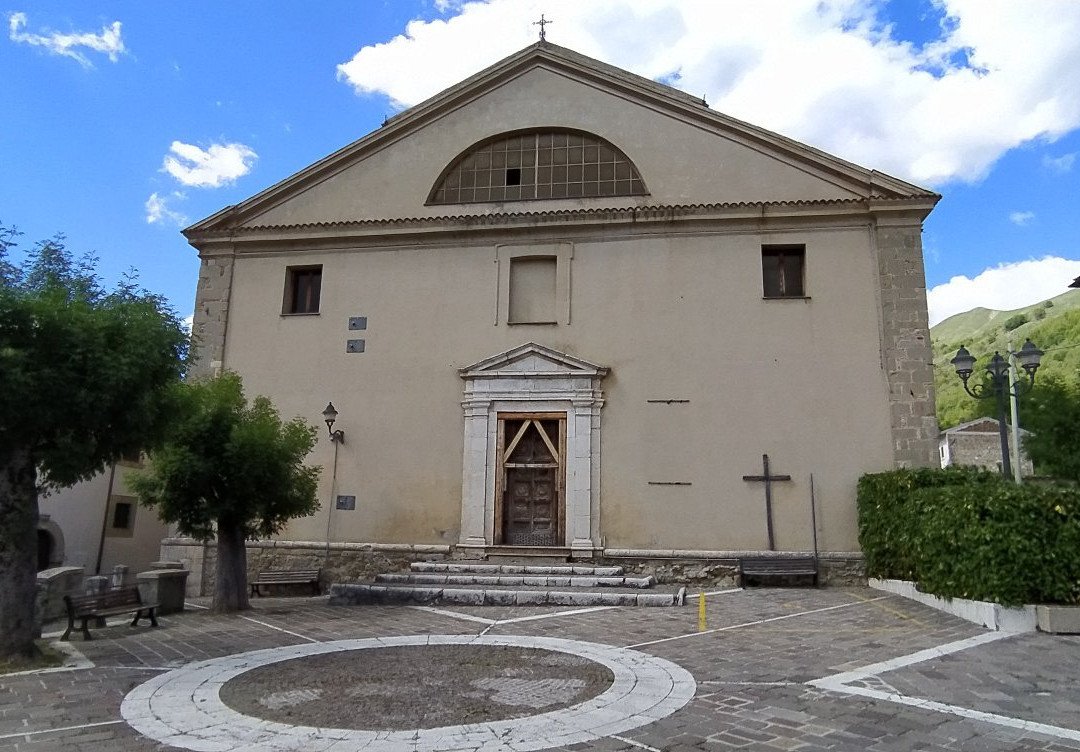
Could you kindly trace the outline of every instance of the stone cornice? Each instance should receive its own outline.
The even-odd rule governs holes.
[[[662,228],[666,233],[705,223],[750,223],[775,222],[787,219],[803,222],[816,219],[834,223],[839,218],[868,219],[872,216],[877,223],[918,224],[935,205],[939,195],[906,198],[837,199],[784,202],[753,202],[584,208],[541,211],[497,212],[389,219],[343,221],[230,228],[226,230],[189,233],[189,240],[205,256],[231,252],[241,246],[258,246],[261,251],[276,246],[346,243],[350,241],[369,241],[382,237],[453,235],[476,235],[548,228],[559,233],[572,229],[588,232],[590,228]]]

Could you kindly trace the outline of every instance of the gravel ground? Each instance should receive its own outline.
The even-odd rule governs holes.
[[[598,695],[610,686],[614,676],[606,666],[564,653],[515,647],[412,646],[357,650],[285,661],[249,671],[225,684],[220,693],[222,701],[240,713],[282,723],[341,728],[375,730],[422,729],[523,717],[568,707]]]

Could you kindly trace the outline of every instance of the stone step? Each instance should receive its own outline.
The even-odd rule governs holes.
[[[414,572],[409,574],[401,573],[376,574],[375,582],[386,584],[463,585],[511,587],[522,586],[536,586],[552,588],[578,587],[589,588],[605,587],[644,588],[651,588],[655,583],[651,576],[637,577],[615,576],[565,575],[491,574],[465,573],[437,573]]]
[[[574,606],[578,607],[599,606],[682,606],[685,601],[685,587],[673,592],[634,592],[623,590],[609,589],[603,592],[586,589],[566,591],[522,587],[511,589],[489,588],[445,587],[368,584],[334,583],[330,589],[329,605],[420,605],[449,604],[479,606]]]
[[[572,576],[616,577],[624,575],[622,567],[616,566],[563,565],[486,564],[460,562],[413,562],[409,568],[414,572],[458,574],[500,575]]]

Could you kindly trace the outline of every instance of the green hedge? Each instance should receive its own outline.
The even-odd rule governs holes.
[[[1080,489],[1061,486],[1016,485],[990,473],[969,468],[899,470],[863,476],[858,485],[859,532],[868,576],[914,580],[926,592],[948,597],[961,597],[1013,605],[1028,603],[1077,603],[1080,599]]]

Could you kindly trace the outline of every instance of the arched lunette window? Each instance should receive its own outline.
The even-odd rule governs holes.
[[[605,140],[591,134],[573,130],[545,129],[501,135],[472,146],[450,164],[437,181],[428,198],[428,204],[447,204],[545,199],[646,195],[647,191],[637,169],[623,152]]]

